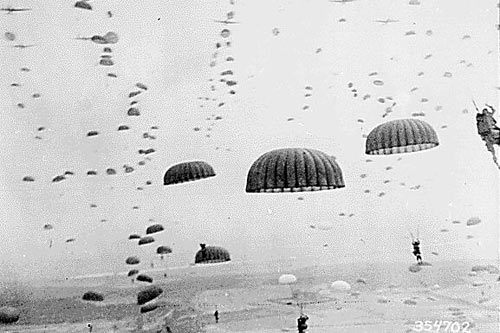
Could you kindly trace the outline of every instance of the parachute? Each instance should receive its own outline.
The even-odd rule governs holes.
[[[137,303],[138,305],[142,305],[156,298],[162,294],[163,293],[163,289],[157,286],[149,286],[149,287],[139,292],[137,296]]]
[[[153,278],[150,277],[150,276],[143,274],[139,274],[136,278],[137,281],[152,283],[153,283]]]
[[[125,262],[127,263],[125,264],[131,265],[135,265],[140,263],[140,262],[139,258],[135,256],[130,256],[132,257],[128,257]]]
[[[146,90],[148,89],[146,85],[143,84],[138,82],[137,84],[136,82],[136,87],[140,88],[141,89]]]
[[[350,284],[344,281],[336,281],[331,284],[331,288],[337,291],[339,291],[346,292],[351,290],[351,288]]]
[[[118,36],[115,32],[109,31],[103,37],[109,45],[110,44],[116,44],[118,41]]]
[[[160,224],[156,224],[149,226],[146,230],[146,234],[151,234],[163,231],[164,229],[164,227]]]
[[[26,182],[33,182],[35,181],[33,177],[29,176],[24,176],[22,180]]]
[[[140,238],[140,239],[138,243],[138,245],[144,245],[152,243],[155,241],[153,237],[149,236],[147,236]]]
[[[113,169],[113,168],[110,168],[106,169],[106,174],[111,175],[116,175],[116,170]]]
[[[132,107],[127,111],[127,115],[130,116],[140,116],[140,113],[138,109],[134,107]]]
[[[96,135],[100,134],[96,131],[89,131],[87,134],[88,137],[94,136],[98,136]]]
[[[59,182],[67,178],[63,177],[65,176],[59,175],[55,177],[52,179],[52,182]]]
[[[89,10],[92,10],[92,8],[90,4],[85,1],[81,0],[83,1],[77,1],[74,6],[77,8],[85,9]]]
[[[223,29],[221,32],[221,36],[224,38],[228,38],[230,35],[230,30],[227,29]]]
[[[21,313],[17,308],[6,306],[2,306],[4,307],[0,307],[0,323],[5,324],[9,324],[17,322],[19,320]]]
[[[215,246],[207,246],[204,244],[200,244],[201,249],[196,253],[195,258],[195,263],[198,264],[217,263],[231,261],[229,252],[225,249],[221,247]]]
[[[50,224],[45,224],[43,227],[44,230],[52,230],[53,228],[54,227]]]
[[[156,251],[157,254],[163,255],[172,253],[172,249],[170,247],[166,246],[159,246]]]
[[[194,161],[190,162],[186,162],[174,165],[167,170],[164,176],[164,185],[168,185],[175,184],[207,178],[215,176],[215,173],[212,167],[208,163],[201,161]]]
[[[112,51],[113,50],[109,47],[104,47],[103,50],[103,52],[107,53],[111,53]]]
[[[133,91],[129,93],[129,98],[132,98],[140,94],[142,92],[140,91]]]
[[[468,219],[466,223],[467,226],[471,226],[476,225],[480,223],[481,223],[481,219],[477,217],[472,217]]]
[[[154,310],[158,308],[158,304],[151,303],[141,307],[140,310],[141,313],[146,313]]]
[[[118,127],[118,131],[129,130],[130,128],[126,125],[121,125]]]
[[[88,170],[90,171],[87,171],[87,175],[90,175],[88,176],[93,175],[97,175],[97,172],[92,170]]]
[[[14,34],[10,32],[5,32],[4,36],[5,36],[6,39],[10,41],[14,41],[16,38],[15,34]]]
[[[135,269],[133,269],[129,271],[127,275],[129,277],[131,277],[137,275],[139,272],[139,270]]]
[[[92,301],[102,301],[104,300],[104,296],[101,294],[96,292],[90,291],[89,291],[85,293],[84,294],[82,297],[83,300]]]
[[[266,153],[259,157],[253,164],[248,172],[246,188],[246,192],[258,192],[263,193],[312,191],[327,190],[345,187],[341,169],[335,160],[335,158],[317,150],[301,148],[284,148],[274,150]]]
[[[409,118],[411,119],[401,119],[389,121],[374,128],[368,135],[366,142],[366,148],[365,153],[371,155],[383,155],[403,153],[413,152],[430,149],[439,145],[438,137],[432,126],[422,120]]]
[[[291,274],[284,274],[279,277],[278,282],[280,284],[284,284],[288,285],[293,284],[297,282],[297,279],[295,275]]]
[[[130,240],[139,239],[141,238],[141,236],[137,234],[131,234],[128,239]]]
[[[114,63],[111,59],[104,58],[100,59],[100,60],[99,64],[105,66],[113,66],[114,64]]]

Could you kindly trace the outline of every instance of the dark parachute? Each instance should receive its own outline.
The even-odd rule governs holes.
[[[172,253],[172,249],[170,247],[166,246],[159,246],[156,251],[157,254],[162,255],[168,254]]]
[[[106,168],[106,173],[109,175],[116,175],[116,170],[112,168],[108,168],[107,170]]]
[[[21,312],[17,308],[6,306],[2,306],[4,307],[0,307],[0,323],[5,324],[9,324],[17,322],[19,320]]]
[[[137,87],[141,89],[146,90],[148,89],[147,86],[139,82],[137,84],[136,82],[136,87]]]
[[[126,125],[121,125],[118,127],[118,131],[129,130],[130,128]]]
[[[96,131],[89,131],[87,134],[88,137],[94,136],[98,136],[96,135],[100,134]]]
[[[114,64],[114,62],[110,59],[106,58],[102,58],[102,60],[101,58],[99,64],[103,66],[113,66]]]
[[[140,239],[138,243],[138,245],[143,245],[153,243],[155,241],[153,237],[149,236],[147,236],[140,238]]]
[[[81,0],[83,1],[77,1],[74,6],[77,8],[85,9],[89,10],[92,10],[92,8],[90,4],[85,1]]]
[[[129,271],[127,275],[129,277],[137,275],[139,272],[139,270],[135,269],[133,269]]]
[[[87,175],[97,175],[97,172],[92,170],[88,170],[90,171],[87,171]]]
[[[196,253],[195,258],[195,264],[202,263],[200,264],[215,263],[225,262],[231,260],[229,252],[225,249],[221,247],[213,246],[207,246],[204,244],[200,244],[201,249]]]
[[[126,264],[131,265],[135,265],[140,263],[140,261],[138,257],[134,256],[131,256],[126,259]]]
[[[54,227],[50,224],[45,224],[43,227],[44,230],[52,230],[53,228]]]
[[[109,47],[104,47],[103,50],[103,52],[107,53],[111,53],[112,51],[113,50]]]
[[[439,145],[439,141],[436,133],[432,126],[425,122],[418,119],[399,119],[387,122],[376,127],[369,133],[366,142],[366,148],[365,153],[371,155],[377,155],[381,154],[385,155],[392,154],[413,152],[430,149]]]
[[[59,182],[65,179],[66,179],[63,175],[59,175],[55,177],[52,180],[52,182]]]
[[[150,277],[150,276],[143,274],[139,274],[136,278],[137,281],[152,283],[153,283],[153,278]]]
[[[24,178],[23,176],[23,181],[28,182],[33,182],[35,181],[33,177],[29,176],[25,176]]]
[[[146,230],[146,234],[151,234],[163,231],[164,229],[164,227],[160,224],[156,224],[149,226]]]
[[[335,158],[317,150],[302,148],[284,148],[274,150],[266,153],[259,157],[253,164],[248,173],[247,179],[246,192],[261,192],[259,193],[315,191],[335,189],[345,187],[341,168],[335,160]]]
[[[158,308],[158,304],[151,303],[141,307],[140,310],[141,313],[146,313],[154,310]]]
[[[215,176],[215,173],[212,167],[208,163],[201,161],[193,161],[191,162],[186,162],[175,165],[169,168],[166,172],[164,176],[164,185],[178,184],[179,183],[207,178]]]
[[[161,288],[157,286],[150,286],[145,289],[139,292],[137,296],[137,303],[138,305],[142,305],[156,298],[162,294],[163,292],[162,288]]]
[[[140,112],[137,108],[133,107],[132,107],[127,111],[127,115],[130,116],[140,116]]]
[[[140,94],[142,92],[140,91],[134,91],[129,93],[129,98],[135,97],[136,96]]]
[[[89,291],[85,293],[82,298],[83,300],[92,301],[102,301],[104,300],[104,296],[102,294],[95,292]]]

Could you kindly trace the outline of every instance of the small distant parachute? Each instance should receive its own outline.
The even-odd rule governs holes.
[[[111,53],[112,51],[113,50],[109,47],[104,47],[103,50],[103,52],[107,53]]]
[[[108,73],[107,76],[115,78],[117,78],[117,75],[113,73]]]
[[[127,111],[127,115],[130,116],[140,116],[140,113],[138,109],[134,107],[132,107]]]
[[[115,32],[109,31],[103,37],[108,44],[116,44],[118,41],[118,36]]]
[[[350,284],[344,281],[339,281],[341,280],[337,281],[336,281],[331,284],[331,288],[337,291],[346,292],[351,290],[351,288]]]
[[[476,225],[480,223],[481,223],[481,219],[477,217],[472,217],[468,219],[466,223],[467,226],[471,226]]]
[[[142,93],[140,92],[142,91],[133,91],[129,93],[129,98],[132,98]]]
[[[451,224],[460,224],[461,222],[462,221],[455,220],[451,222],[453,223]]]
[[[108,168],[107,170],[106,168],[106,174],[109,175],[116,175],[116,170],[112,168]]]
[[[34,182],[35,180],[33,177],[29,176],[24,176],[22,180],[26,182]]]
[[[156,253],[160,255],[164,255],[172,253],[172,249],[168,246],[162,246],[164,245],[157,247]]]
[[[260,156],[252,165],[247,176],[246,192],[255,193],[297,192],[308,191],[330,190],[345,187],[341,169],[335,160],[335,158],[317,150],[302,148],[284,148],[270,151]]]
[[[96,131],[89,131],[87,134],[88,137],[97,136],[99,133]]]
[[[201,249],[196,253],[195,258],[195,264],[217,263],[229,261],[231,260],[229,252],[225,249],[221,247],[215,246],[207,246],[204,244],[200,244]]]
[[[201,161],[192,161],[190,162],[185,162],[177,164],[169,168],[166,172],[164,176],[164,185],[178,184],[184,182],[193,181],[213,177],[216,175],[212,166],[205,162]]]
[[[149,244],[154,242],[156,240],[153,237],[149,236],[145,236],[141,238],[140,239],[138,243],[138,245],[144,245]]]
[[[159,307],[159,305],[155,303],[150,303],[145,305],[140,308],[140,313],[145,313],[153,311]]]
[[[419,272],[421,270],[421,266],[416,264],[413,264],[415,265],[411,265],[409,268],[409,271],[413,273]]]
[[[450,72],[446,72],[442,75],[447,78],[451,78],[452,77],[452,73]]]
[[[156,224],[149,226],[146,230],[146,234],[150,234],[157,233],[163,231],[164,231],[164,227],[160,224]]]
[[[233,75],[233,71],[231,70],[227,70],[222,72],[221,73],[220,75],[222,76],[227,75]]]
[[[118,131],[122,131],[131,129],[128,127],[130,126],[125,125],[121,125],[118,127]]]
[[[65,242],[67,243],[76,241],[76,239],[74,238],[69,238],[68,240],[67,238]]]
[[[278,28],[273,28],[272,31],[273,35],[277,36],[280,32]]]
[[[144,90],[148,90],[147,86],[143,84],[138,82],[137,84],[136,82],[136,87],[137,87]]]
[[[53,228],[54,227],[50,224],[45,224],[43,227],[44,230],[52,230]]]
[[[413,35],[417,34],[416,33],[416,32],[412,30],[413,31],[409,31],[405,33],[406,36]]]
[[[87,171],[87,175],[90,175],[88,176],[93,175],[97,175],[97,172],[92,170],[88,170],[90,171]]]
[[[161,295],[163,292],[162,288],[161,288],[157,286],[149,286],[149,287],[139,292],[137,296],[137,303],[138,305],[142,305],[146,303],[151,301]]]
[[[101,58],[99,64],[105,66],[113,66],[114,64],[114,62],[110,59],[106,58],[102,58],[102,60]]]
[[[82,297],[83,300],[92,301],[102,301],[104,300],[104,296],[102,294],[95,292],[89,291],[85,293],[84,294]]]
[[[39,93],[33,93],[32,96],[34,98],[40,98],[41,96],[41,94]]]
[[[136,278],[137,281],[152,283],[153,283],[153,278],[147,275],[143,274],[139,274]]]
[[[279,277],[278,282],[280,284],[289,285],[293,284],[297,282],[297,279],[295,275],[291,274],[284,274]]]
[[[59,182],[66,179],[63,175],[59,175],[55,177],[52,180],[52,182]]]
[[[81,0],[83,1],[77,1],[74,6],[77,8],[85,9],[89,10],[92,10],[92,8],[90,4],[85,1]]]
[[[373,81],[373,84],[377,86],[381,86],[384,85],[384,82],[380,80],[377,80]]]
[[[226,29],[223,29],[221,32],[221,37],[226,38],[228,38],[230,35],[230,30]]]
[[[139,272],[139,270],[135,269],[133,269],[129,271],[127,275],[129,277],[137,275]]]
[[[137,234],[133,234],[129,235],[128,239],[130,240],[139,239],[141,238],[141,236]]]
[[[14,41],[16,38],[15,34],[10,32],[5,32],[5,34],[4,35],[6,39],[10,41]]]
[[[131,265],[135,265],[140,263],[140,262],[139,258],[135,256],[131,256],[126,259],[126,264]]]
[[[366,148],[365,153],[371,155],[383,155],[403,153],[414,152],[433,148],[439,145],[437,134],[431,125],[421,120],[409,118],[411,119],[401,119],[389,121],[374,128],[369,134],[366,141]]]

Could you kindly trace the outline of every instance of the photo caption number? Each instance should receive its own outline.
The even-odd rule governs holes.
[[[435,321],[433,326],[436,332],[439,332],[443,323],[441,320],[437,320]]]
[[[466,321],[462,323],[462,332],[465,333],[471,333],[470,327],[470,323]]]
[[[470,326],[470,322],[465,322],[461,323],[454,321],[449,321],[435,320],[434,322],[430,321],[415,321],[414,324],[413,331],[418,332],[441,332],[460,333],[458,332],[467,333],[471,333]]]
[[[459,332],[461,327],[459,323],[457,322],[453,322],[450,328],[450,331],[453,333],[457,333]]]

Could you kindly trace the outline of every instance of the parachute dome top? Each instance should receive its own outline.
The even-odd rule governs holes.
[[[265,193],[315,191],[336,189],[345,187],[341,168],[336,162],[334,157],[317,150],[302,148],[282,148],[265,153],[256,160],[251,167],[248,173],[247,179],[246,192],[256,192]]]
[[[221,247],[215,246],[205,246],[205,244],[200,244],[201,248],[195,255],[195,263],[198,264],[217,263],[231,261],[229,252],[225,249]]]
[[[153,243],[155,241],[153,237],[149,236],[145,236],[141,238],[140,239],[138,243],[138,245],[143,245]]]
[[[168,246],[162,246],[164,245],[160,246],[159,246],[156,251],[158,255],[159,254],[168,254],[172,253],[172,249]]]
[[[164,227],[160,224],[156,224],[149,226],[146,230],[146,234],[152,234],[157,233],[163,231],[164,231]]]
[[[201,161],[191,161],[177,164],[169,168],[166,172],[164,176],[164,185],[168,185],[175,184],[207,178],[215,176],[214,169],[208,163]]]
[[[372,130],[368,135],[366,141],[366,148],[365,153],[371,155],[383,155],[403,153],[414,152],[430,149],[439,145],[439,141],[436,133],[430,124],[418,119],[397,119],[379,125]]]

